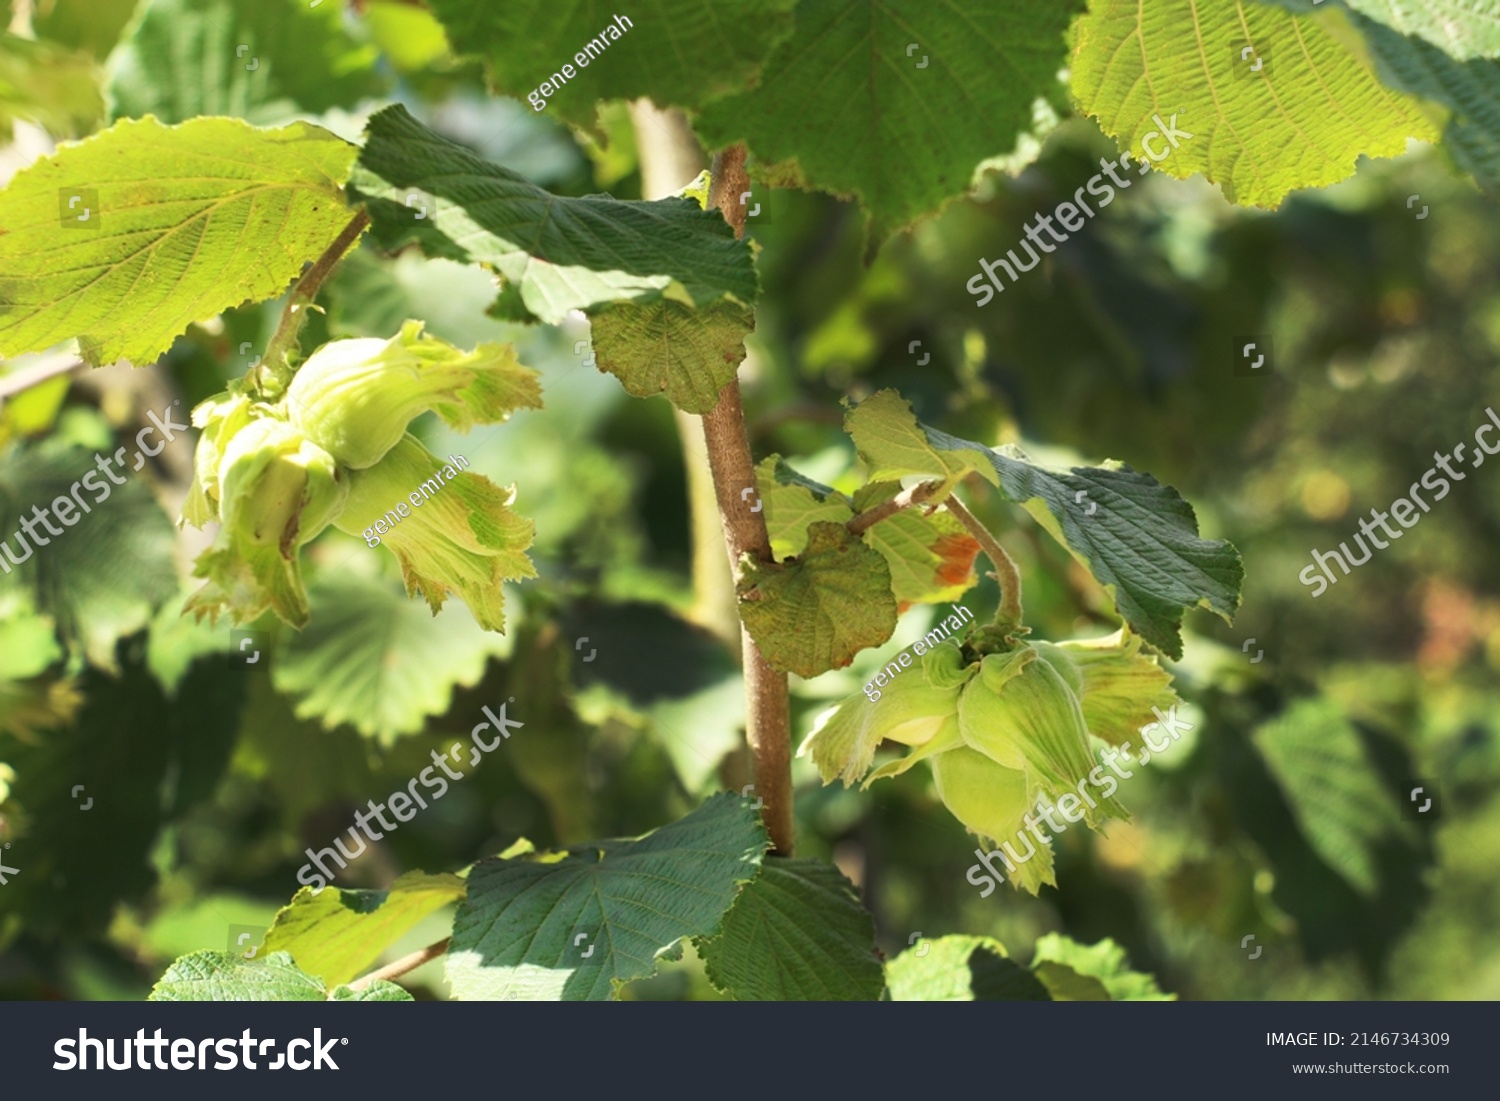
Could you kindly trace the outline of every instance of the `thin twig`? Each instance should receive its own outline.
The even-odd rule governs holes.
[[[67,375],[82,370],[86,365],[71,354],[51,358],[30,368],[18,371],[0,378],[0,404],[28,390],[57,377]]]
[[[258,365],[251,373],[254,385],[263,389],[267,383],[284,384],[290,379],[289,353],[295,345],[306,316],[307,307],[312,304],[322,284],[370,223],[368,211],[361,206],[351,221],[327,249],[302,276],[292,290],[277,328]]]
[[[450,937],[405,956],[348,984],[350,989],[358,991],[367,989],[380,981],[390,981],[419,967],[445,953],[449,949],[451,941]]]
[[[1008,627],[1018,626],[1023,622],[1020,572],[1014,561],[993,536],[959,500],[956,495],[949,495],[944,504],[976,540],[994,565],[996,570],[990,575],[1000,584],[1001,601],[995,617],[995,626]]]
[[[904,489],[894,497],[859,513],[846,523],[846,528],[851,534],[859,535],[876,524],[905,509],[925,503],[941,486],[940,482],[925,481]]]

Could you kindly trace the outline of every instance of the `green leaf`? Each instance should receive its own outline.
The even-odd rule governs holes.
[[[222,627],[215,627],[187,613],[185,606],[191,597],[191,593],[181,593],[161,604],[151,624],[147,647],[147,666],[167,696],[175,696],[185,675],[198,660],[214,655],[229,655],[235,646],[232,633]]]
[[[670,952],[685,937],[713,936],[743,883],[753,878],[769,843],[757,813],[747,801],[726,793],[713,797],[690,814],[639,839],[598,842],[552,854],[527,853],[511,859],[491,858],[476,863],[469,877],[469,893],[456,915],[446,970],[456,997],[468,1000],[605,1000],[614,997],[620,984],[655,974],[657,957]]]
[[[83,50],[101,59],[113,49],[134,11],[138,0],[43,0],[33,8],[32,27],[37,37],[75,49]]]
[[[889,0],[861,4],[803,3],[798,7],[796,32],[773,52],[755,88],[714,101],[703,109],[695,125],[711,148],[743,140],[762,162],[793,162],[808,186],[837,194],[857,194],[874,222],[874,242],[967,191],[979,162],[1010,153],[1033,126],[1033,102],[1057,89],[1056,74],[1066,66],[1065,32],[1080,3],[1076,0],[1020,4],[995,3],[990,0],[953,0],[916,11]]]
[[[77,682],[83,705],[72,722],[47,731],[43,738],[6,746],[6,761],[16,769],[13,797],[23,809],[30,830],[5,853],[22,872],[3,889],[6,909],[21,916],[28,930],[41,937],[61,929],[102,934],[117,909],[138,899],[156,881],[149,855],[165,823],[211,795],[228,762],[239,721],[246,678],[226,665],[199,664],[183,679],[176,699],[166,698],[141,662],[139,638],[123,647],[119,673],[110,676],[90,669]]]
[[[358,989],[347,986],[336,987],[329,993],[329,1000],[337,1002],[409,1002],[415,1000],[412,995],[398,984],[382,980],[377,980],[368,986]]]
[[[1320,858],[1361,895],[1373,898],[1380,889],[1382,852],[1405,831],[1396,802],[1382,782],[1355,729],[1336,702],[1321,698],[1300,701],[1280,716],[1260,726],[1252,736],[1289,805],[1301,833]]]
[[[714,97],[740,88],[753,81],[769,49],[791,31],[796,0],[637,0],[617,23],[617,8],[597,0],[579,0],[561,5],[554,0],[509,0],[499,4],[460,0],[433,0],[431,5],[458,51],[485,58],[495,91],[522,99],[555,74],[561,76],[561,88],[547,97],[537,94],[545,110],[586,130],[594,125],[596,100],[649,97],[659,105],[694,109]],[[571,77],[562,67],[572,65]]]
[[[379,94],[384,88],[375,71],[376,49],[356,42],[344,28],[341,4],[310,7],[306,0],[148,0],[128,35],[109,60],[111,118],[152,116],[171,124],[206,115],[228,115],[263,125],[281,123],[298,114],[353,107],[362,98]]]
[[[47,435],[56,423],[72,384],[72,379],[66,376],[59,376],[33,386],[6,400],[0,407],[0,447],[16,439],[34,438]],[[9,372],[0,371],[0,377]],[[14,368],[14,363],[6,365]]]
[[[8,733],[23,739],[33,739],[42,731],[53,729],[70,723],[82,701],[73,680],[51,680],[14,681],[0,677],[0,733]],[[11,778],[0,766],[0,781],[7,781]],[[0,783],[0,788],[6,787],[6,783]]]
[[[270,672],[277,690],[297,698],[296,717],[320,719],[327,729],[346,722],[383,745],[421,729],[427,717],[447,711],[455,687],[477,685],[491,656],[506,657],[512,645],[505,637],[482,629],[467,610],[453,607],[439,617],[382,582],[345,574],[321,578],[310,590],[311,624],[291,639]]]
[[[0,734],[8,733],[28,742],[34,742],[39,731],[58,727],[70,722],[82,700],[68,680],[43,679],[43,675],[64,657],[64,651],[57,638],[53,619],[34,612],[29,592],[13,587],[0,591]],[[0,805],[5,802],[13,775],[0,763]]]
[[[1404,153],[1408,139],[1435,140],[1436,128],[1411,98],[1383,87],[1359,54],[1321,18],[1301,19],[1275,7],[1238,0],[1161,0],[1144,6],[1132,0],[1094,0],[1075,28],[1072,81],[1080,106],[1112,137],[1137,154],[1143,138],[1171,123],[1192,137],[1177,137],[1156,168],[1180,179],[1199,171],[1222,188],[1227,199],[1240,204],[1276,207],[1292,190],[1329,185],[1353,174],[1359,156],[1392,157]],[[1257,51],[1241,60],[1244,49]]]
[[[1052,1001],[1047,988],[1029,971],[1009,959],[1005,947],[998,941],[986,936],[951,935],[929,940],[919,940],[887,964],[886,977],[892,1001]]]
[[[690,414],[707,414],[717,406],[721,389],[735,376],[745,353],[744,340],[754,328],[753,310],[737,302],[722,301],[697,310],[671,299],[663,298],[647,304],[619,303],[601,308],[592,318],[591,333],[599,368],[617,376],[628,393],[641,399],[663,393],[675,406]]]
[[[501,275],[528,315],[547,323],[559,323],[570,309],[588,309],[615,301],[655,302],[666,292],[699,307],[728,296],[745,305],[754,302],[758,286],[747,243],[737,240],[718,212],[704,211],[693,199],[673,198],[650,202],[621,202],[605,196],[561,198],[435,134],[397,104],[374,115],[367,126],[367,140],[351,181],[351,192],[369,204],[377,240],[392,249],[414,239],[428,255],[487,265]]]
[[[15,176],[0,199],[0,355],[14,356],[78,337],[83,358],[94,367],[123,359],[140,365],[155,359],[190,324],[245,301],[278,296],[307,263],[322,254],[351,220],[340,190],[356,151],[327,131],[301,123],[277,130],[257,130],[237,120],[204,118],[168,128],[153,120],[123,121],[83,142],[65,146]],[[90,219],[82,223],[70,211],[85,209]]]
[[[177,591],[177,581],[172,559],[175,537],[173,526],[141,476],[111,457],[110,472],[124,483],[117,486],[98,471],[94,455],[50,440],[46,445],[13,449],[0,456],[0,535],[17,558],[25,547],[30,559],[15,567],[5,558],[6,584],[18,583],[33,588],[37,611],[52,616],[65,643],[100,668],[117,669],[116,642],[150,623],[155,608]],[[53,507],[60,498],[67,504],[74,523],[62,527],[62,535],[52,535],[30,515],[32,506]],[[19,530],[21,518],[31,518],[33,529],[49,543],[42,547]],[[80,484],[91,474],[89,485]]]
[[[301,970],[329,985],[349,982],[364,972],[386,951],[427,916],[465,897],[465,882],[455,875],[411,872],[398,877],[388,890],[356,890],[327,888],[317,893],[306,887],[299,890],[290,903],[277,914],[263,945],[268,952],[288,952]]]
[[[14,122],[19,119],[38,124],[57,138],[72,138],[88,133],[103,118],[104,106],[98,85],[100,75],[90,57],[43,42],[37,42],[6,34],[0,36],[0,139],[11,140]]]
[[[1357,13],[1366,21],[1381,24],[1402,36],[1420,38],[1458,61],[1500,56],[1500,0],[1423,0],[1419,3],[1399,0],[1335,0],[1323,9],[1319,0],[1261,0],[1276,3],[1292,11],[1304,14],[1342,7]]]
[[[891,595],[891,574],[885,559],[842,524],[820,521],[810,525],[808,543],[802,554],[779,563],[759,563],[746,556],[737,589],[743,623],[772,667],[808,678],[849,664],[860,650],[885,643],[894,633],[897,619],[896,599]]]
[[[1477,55],[1494,52],[1492,30],[1480,15],[1494,6],[1487,4],[1473,8],[1473,19],[1454,18],[1435,25],[1425,21],[1419,11],[1402,9],[1399,21],[1393,11],[1372,19],[1356,13],[1350,18],[1361,33],[1382,77],[1388,85],[1442,105],[1452,112],[1443,132],[1443,144],[1458,163],[1492,191],[1500,190],[1500,63]],[[1361,4],[1360,9],[1374,15],[1381,4]]]
[[[1032,969],[1052,993],[1054,1000],[1102,1000],[1123,1001],[1146,1000],[1175,1000],[1175,995],[1163,993],[1152,975],[1130,969],[1124,948],[1108,937],[1091,946],[1086,946],[1060,934],[1052,933],[1039,938],[1034,947]],[[1096,986],[1103,997],[1093,997]],[[1081,998],[1069,994],[1086,994]]]
[[[1180,625],[1184,610],[1202,605],[1229,621],[1238,607],[1244,565],[1229,542],[1200,539],[1193,508],[1173,489],[1119,463],[1054,472],[1034,464],[1015,448],[992,449],[919,424],[906,401],[889,389],[872,396],[847,414],[846,426],[876,481],[920,474],[952,481],[968,471],[977,472],[1015,503],[1021,504],[1111,592],[1120,616],[1149,643],[1176,659],[1182,656]]]
[[[1033,965],[1033,973],[1048,990],[1054,1001],[1084,1001],[1101,1002],[1111,1000],[1107,989],[1101,981],[1091,976],[1082,974],[1070,967],[1060,963],[1044,961]]]
[[[799,554],[806,547],[810,525],[820,521],[843,524],[852,519],[854,513],[850,499],[833,489],[803,477],[777,455],[770,455],[756,466],[757,490],[774,554],[779,560]]]
[[[18,681],[39,675],[64,655],[56,637],[54,623],[50,617],[38,614],[29,607],[20,606],[16,590],[10,589],[0,601],[0,680]]]
[[[363,18],[380,50],[396,68],[404,72],[419,72],[448,54],[448,44],[441,25],[427,9],[399,0],[372,0],[363,8]]]
[[[175,961],[153,988],[147,1000],[162,1002],[204,1001],[413,1001],[412,996],[396,984],[379,980],[364,990],[356,991],[342,985],[330,992],[321,981],[299,969],[287,952],[274,952],[262,960],[246,960],[228,953],[206,950],[192,953]]]
[[[461,470],[429,453],[415,437],[408,434],[377,465],[353,473],[347,504],[334,523],[342,531],[380,540],[398,558],[409,595],[420,591],[435,615],[451,593],[458,595],[484,629],[503,634],[505,627],[503,582],[535,577],[536,571],[526,553],[534,538],[535,524],[509,507],[517,494],[514,486],[503,488],[473,471]],[[408,523],[390,510],[414,496],[419,508]]]
[[[571,702],[580,719],[594,727],[617,721],[650,729],[666,751],[686,791],[696,795],[710,783],[718,789],[717,770],[725,755],[744,745],[744,680],[736,657],[727,652],[721,639],[660,605],[643,601],[590,604],[586,613],[570,620],[564,629],[568,638],[588,637],[587,654],[575,652],[574,676],[578,691]],[[570,762],[570,772],[577,774],[577,765]]]
[[[777,859],[765,861],[757,878],[738,895],[717,937],[697,944],[710,981],[737,1000],[826,1001],[879,1000],[885,984],[882,966],[874,950],[874,922],[853,885],[832,865],[814,859]]]

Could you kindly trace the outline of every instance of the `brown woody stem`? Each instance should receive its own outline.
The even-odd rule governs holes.
[[[940,482],[921,482],[904,490],[889,500],[861,512],[846,523],[846,528],[851,534],[858,535],[880,522],[908,508],[925,503],[940,487]]]
[[[791,856],[793,852],[793,801],[790,760],[791,731],[787,675],[772,668],[747,631],[740,627],[747,700],[747,740],[754,760],[755,792],[763,800],[762,815],[776,855]],[[730,565],[738,577],[744,555],[766,564],[774,561],[763,511],[751,499],[756,483],[738,378],[723,386],[716,407],[701,419]],[[744,235],[745,209],[737,197],[749,189],[744,146],[734,146],[715,157],[710,202],[719,208],[738,236]]]
[[[445,953],[450,946],[451,938],[450,937],[412,953],[363,976],[348,984],[351,990],[362,990],[367,989],[380,981],[390,981],[419,967]]]

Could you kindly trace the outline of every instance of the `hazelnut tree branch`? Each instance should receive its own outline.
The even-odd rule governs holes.
[[[747,699],[747,740],[753,757],[756,795],[763,800],[762,815],[776,855],[793,855],[790,706],[787,676],[771,667],[747,631],[741,626],[741,644]],[[744,556],[763,563],[774,562],[763,510],[753,509],[744,492],[757,486],[739,384],[738,377],[723,386],[716,407],[701,418],[730,566],[738,578]],[[736,144],[714,158],[710,198],[740,238],[744,233],[745,209],[738,197],[749,189],[744,147]]]
[[[392,962],[349,983],[349,990],[362,990],[367,989],[380,981],[390,981],[419,967],[445,953],[450,946],[451,938],[446,938]]]
[[[940,488],[941,483],[926,481],[907,488],[889,500],[874,506],[858,514],[846,523],[846,528],[851,534],[859,535],[876,524],[908,508],[926,503]]]

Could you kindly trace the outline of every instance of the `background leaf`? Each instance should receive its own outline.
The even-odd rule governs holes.
[[[489,657],[509,655],[513,643],[504,636],[483,630],[467,609],[455,603],[438,616],[385,583],[350,575],[322,577],[308,590],[312,617],[309,627],[291,637],[271,672],[277,690],[296,697],[298,718],[318,717],[328,729],[345,722],[384,745],[422,728],[424,718],[447,710],[455,686],[472,686],[480,680]]]
[[[5,889],[6,910],[22,915],[33,932],[67,929],[99,933],[122,902],[139,898],[158,878],[148,859],[162,826],[211,795],[228,761],[243,699],[243,677],[217,662],[200,663],[186,676],[175,699],[166,699],[143,665],[143,638],[127,643],[118,677],[89,671],[79,680],[85,702],[73,722],[50,731],[33,744],[14,744],[3,757],[16,768],[13,792],[31,825],[6,851],[7,862],[21,871]]]
[[[1279,784],[1306,839],[1319,856],[1359,893],[1372,896],[1378,888],[1378,857],[1387,844],[1406,831],[1397,805],[1372,768],[1358,734],[1337,705],[1324,701],[1305,701],[1255,731],[1254,740]]]
[[[95,456],[79,448],[50,443],[0,454],[0,534],[18,557],[23,539],[32,547],[31,559],[13,567],[7,558],[6,583],[32,587],[38,611],[51,615],[70,651],[86,656],[91,663],[104,669],[117,669],[116,642],[148,624],[156,608],[176,592],[177,580],[171,557],[175,539],[172,523],[139,473],[129,470],[129,450],[123,474],[113,465],[124,485],[113,485],[96,469]],[[61,497],[71,502],[74,525],[62,527],[62,535],[47,536],[44,526],[33,524],[50,545],[37,547],[20,532],[19,523],[38,504],[50,505]],[[78,499],[69,493],[90,472],[96,480],[91,484],[109,488],[109,496],[100,500],[100,491],[81,485]],[[77,507],[77,499],[91,504],[87,514]]]
[[[57,138],[72,138],[88,133],[103,118],[104,106],[100,92],[98,71],[89,56],[5,33],[0,36],[0,139],[10,140],[16,119],[37,123]]]
[[[37,36],[72,48],[84,50],[102,60],[115,45],[137,6],[137,0],[37,0],[33,7],[32,27]]]
[[[111,118],[155,116],[162,122],[177,123],[202,115],[234,116],[261,125],[280,123],[290,114],[352,107],[361,99],[384,90],[375,70],[376,50],[355,40],[344,26],[340,4],[313,6],[298,0],[147,0],[125,39],[109,58]]]

